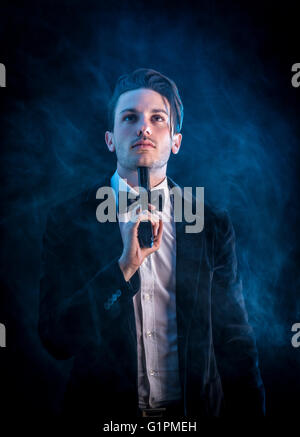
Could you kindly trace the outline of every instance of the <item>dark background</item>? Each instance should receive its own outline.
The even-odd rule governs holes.
[[[300,321],[299,284],[299,139],[300,89],[291,86],[291,68],[300,58],[296,2],[205,1],[177,3],[173,2],[99,2],[97,1],[34,1],[1,3],[0,35],[1,43],[0,61],[6,65],[8,87],[0,89],[1,113],[1,217],[1,291],[0,322],[6,325],[7,347],[0,349],[1,400],[13,423],[24,420],[31,425],[41,421],[49,424],[59,411],[67,377],[73,361],[55,361],[42,346],[37,332],[40,262],[42,237],[49,208],[100,179],[102,174],[115,166],[114,156],[108,152],[104,140],[106,125],[106,105],[118,76],[139,67],[154,68],[171,77],[177,83],[185,108],[182,148],[178,156],[170,158],[169,175],[183,186],[205,186],[205,200],[229,211],[236,230],[239,263],[250,321],[255,330],[260,357],[260,364],[267,395],[267,414],[271,421],[280,418],[290,421],[296,417],[300,388],[300,350],[291,346],[292,325]]]

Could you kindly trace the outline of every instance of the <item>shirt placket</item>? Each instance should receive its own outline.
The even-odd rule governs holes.
[[[146,370],[150,388],[149,397],[149,403],[151,407],[151,402],[158,398],[159,382],[157,346],[155,316],[155,310],[154,277],[152,265],[152,259],[150,254],[145,260],[143,264],[142,273],[143,278],[142,295],[143,332],[143,339],[145,354]]]

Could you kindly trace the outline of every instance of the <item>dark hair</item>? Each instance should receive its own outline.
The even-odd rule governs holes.
[[[134,72],[120,76],[117,81],[113,94],[109,102],[108,109],[108,118],[109,130],[113,131],[114,126],[115,110],[120,95],[128,91],[143,88],[151,89],[159,93],[167,99],[170,105],[170,130],[176,133],[180,132],[182,126],[183,116],[183,105],[175,82],[159,72],[152,69],[142,68],[138,68]]]

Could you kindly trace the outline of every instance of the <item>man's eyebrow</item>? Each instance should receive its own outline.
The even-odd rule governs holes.
[[[168,116],[169,116],[168,112],[166,110],[158,108],[156,108],[151,110],[151,113],[158,113],[162,112],[166,114]],[[120,110],[120,114],[126,112],[139,112],[134,108],[127,108],[121,111]]]

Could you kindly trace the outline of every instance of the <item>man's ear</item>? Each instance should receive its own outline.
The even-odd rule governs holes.
[[[114,152],[115,150],[114,138],[114,134],[112,132],[108,131],[106,131],[105,134],[105,141],[110,152]]]
[[[172,141],[172,145],[171,149],[174,154],[177,154],[179,151],[182,139],[182,134],[178,133],[179,134],[174,134],[173,137]]]

